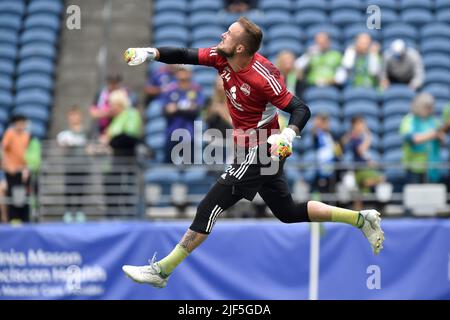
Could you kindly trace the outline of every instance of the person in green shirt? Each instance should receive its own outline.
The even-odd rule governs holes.
[[[330,48],[330,40],[328,34],[325,32],[320,32],[315,35],[315,44],[308,48],[307,52],[298,58],[295,62],[295,66],[307,86],[329,86],[335,84],[335,75],[337,70],[341,63],[342,56],[341,53]]]
[[[347,48],[342,59],[342,64],[336,74],[336,82],[341,85],[346,85],[348,84],[354,87],[371,87],[376,88],[378,85],[382,67],[380,53],[379,55],[380,45],[376,42],[374,42],[369,34],[365,33],[357,34],[354,44]]]
[[[432,95],[428,93],[420,93],[414,99],[411,106],[411,112],[406,115],[403,119],[400,126],[400,133],[404,138],[404,142],[402,147],[403,155],[403,163],[408,173],[408,183],[415,183],[438,182],[441,177],[441,170],[432,165],[439,165],[440,157],[440,143],[444,141],[445,137],[444,133],[439,130],[440,122],[433,114],[434,108],[434,99]]]

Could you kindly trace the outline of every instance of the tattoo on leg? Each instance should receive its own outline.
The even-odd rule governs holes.
[[[196,247],[205,240],[207,236],[206,234],[204,235],[196,232],[189,229],[185,234],[179,243],[179,245],[186,249],[188,252],[192,252]]]

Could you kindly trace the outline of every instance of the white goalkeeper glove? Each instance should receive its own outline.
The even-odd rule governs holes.
[[[149,47],[147,48],[128,48],[124,53],[124,59],[127,63],[128,65],[133,66],[139,65],[143,63],[148,59],[151,60],[155,60],[157,52],[156,48],[153,48]]]
[[[271,146],[270,149],[271,158],[276,161],[282,160],[288,157],[292,154],[292,144],[293,140],[296,136],[296,132],[290,128],[286,128],[279,134],[274,134],[270,136],[267,141]]]

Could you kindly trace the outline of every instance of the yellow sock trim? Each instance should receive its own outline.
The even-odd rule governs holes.
[[[356,227],[360,227],[363,220],[360,219],[360,213],[357,211],[336,207],[332,207],[331,216],[332,221],[335,222],[340,222],[349,224]]]
[[[162,260],[158,261],[158,264],[161,268],[161,270],[163,274],[168,276],[189,254],[189,253],[186,249],[181,246],[177,244],[173,250],[164,258]]]

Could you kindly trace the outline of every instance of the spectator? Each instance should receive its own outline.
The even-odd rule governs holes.
[[[355,177],[357,185],[362,192],[370,192],[375,186],[384,181],[384,178],[381,173],[374,168],[376,164],[371,158],[369,152],[371,144],[371,133],[367,126],[363,117],[359,116],[354,116],[351,121],[351,131],[345,135],[342,140],[344,146],[352,153],[353,161],[357,167],[355,171]]]
[[[373,42],[370,35],[366,33],[362,33],[356,36],[354,45],[349,46],[346,50],[343,57],[341,65],[336,74],[335,80],[339,85],[344,85],[348,84],[355,87],[377,87],[381,69],[381,60],[379,54],[380,46],[377,42]]]
[[[110,111],[109,97],[112,92],[119,89],[126,89],[122,84],[122,76],[118,74],[113,74],[108,76],[106,80],[107,84],[103,89],[98,92],[92,106],[90,108],[90,113],[91,117],[97,121],[96,132],[94,133],[104,134],[106,129],[109,125],[113,116]],[[133,100],[132,94],[130,92],[126,91],[129,98]]]
[[[316,157],[318,168],[316,172],[313,185],[313,189],[321,193],[325,193],[334,192],[334,189],[336,181],[336,171],[334,165],[342,153],[339,145],[335,143],[335,139],[330,132],[328,115],[319,113],[314,117],[314,126],[312,130],[313,138],[313,145]]]
[[[7,196],[11,202],[8,206],[9,221],[16,221],[29,222],[29,207],[28,203],[25,199],[28,191],[29,177],[29,171],[26,164],[25,156],[31,138],[27,128],[27,119],[21,115],[16,115],[11,118],[11,124],[4,134],[2,142],[2,147],[3,161],[2,165],[5,173],[7,184]]]
[[[427,93],[420,93],[413,100],[411,106],[411,112],[404,117],[401,123],[400,132],[404,138],[403,149],[403,161],[408,173],[408,183],[414,183],[437,182],[440,180],[441,170],[432,165],[438,165],[440,160],[440,142],[445,142],[445,133],[439,129],[440,124],[437,118],[433,116],[434,106],[434,99],[432,95]]]
[[[216,147],[223,147],[223,151],[225,156],[227,155],[227,130],[232,130],[232,123],[228,108],[226,101],[225,90],[224,92],[223,81],[221,77],[217,75],[214,91],[207,105],[205,112],[205,121],[209,129],[215,129],[220,131],[221,137],[215,136],[210,138]],[[228,145],[232,144],[231,140]],[[206,131],[207,136],[209,131]],[[222,161],[226,160],[224,157]],[[230,154],[231,156],[231,149]]]
[[[167,163],[171,162],[171,152],[173,147],[179,143],[178,141],[171,141],[172,133],[177,129],[185,129],[189,131],[190,135],[189,141],[183,141],[183,143],[190,143],[191,149],[191,153],[190,157],[192,161],[194,142],[193,138],[194,130],[194,121],[197,117],[205,101],[200,87],[191,81],[192,75],[191,70],[186,67],[179,67],[176,72],[176,76],[177,82],[169,87],[163,98],[164,112],[167,119],[167,130],[166,128],[167,138],[166,155],[165,160]],[[188,161],[188,155],[183,155],[184,161]]]
[[[249,0],[224,0],[224,5],[226,9],[229,13],[245,13],[252,9],[253,8],[255,8],[255,1]]]
[[[298,72],[295,68],[295,57],[292,52],[287,50],[282,50],[277,56],[276,61],[276,65],[280,72],[286,84],[286,89],[295,95],[300,95],[300,83],[299,79]],[[279,121],[281,130],[287,126],[289,119],[289,114],[278,109]]]
[[[328,34],[325,32],[320,32],[315,35],[315,44],[309,47],[306,53],[305,53],[295,61],[295,66],[301,73],[301,77],[306,85],[307,86],[329,86],[335,84],[335,75],[337,70],[341,63],[342,57],[341,53],[330,48],[330,40]]]
[[[57,143],[63,150],[65,157],[85,157],[85,148],[87,145],[87,134],[83,127],[82,113],[80,108],[77,106],[71,106],[67,113],[67,118],[68,128],[57,135]],[[80,169],[76,170],[67,162],[65,170],[65,195],[66,211],[64,215],[64,220],[69,223],[73,218],[72,214],[75,214],[76,219],[79,223],[85,220],[85,216],[82,207],[83,201],[82,201],[84,186],[83,180],[86,178]]]
[[[420,55],[418,51],[410,47],[407,48],[405,43],[402,39],[398,39],[393,41],[388,51],[384,54],[381,86],[384,90],[391,84],[407,84],[412,90],[416,90],[422,86],[424,79],[424,66]]]
[[[145,92],[147,96],[147,104],[152,100],[156,98],[162,94],[167,86],[172,83],[176,81],[174,73],[175,73],[176,65],[172,64],[165,64],[159,68],[155,70],[150,74],[147,82],[145,88]]]
[[[142,126],[142,120],[138,111],[132,106],[127,93],[124,89],[114,90],[110,95],[109,102],[111,109],[112,120],[104,134],[100,138],[101,144],[111,146],[113,156],[111,169],[105,177],[105,195],[111,212],[108,212],[108,216],[118,214],[131,214],[129,206],[134,206],[128,199],[133,196],[133,190],[129,187],[134,184],[136,179],[135,174],[137,166],[136,155],[136,147],[140,141]],[[115,209],[121,211],[114,211]]]

